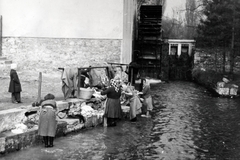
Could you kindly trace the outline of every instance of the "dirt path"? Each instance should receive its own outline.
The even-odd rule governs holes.
[[[31,103],[37,100],[38,92],[38,78],[39,74],[40,73],[36,72],[31,71],[33,72],[18,72],[18,74],[22,87],[21,97],[23,103],[17,104],[13,104],[11,101],[11,93],[8,92],[9,83],[10,79],[8,76],[4,76],[0,77],[0,110],[2,110],[21,107],[22,106],[27,106],[33,104]],[[42,88],[41,97],[43,98],[47,93],[51,93],[55,95],[57,101],[58,100],[64,100],[61,88],[62,84],[61,79],[61,72],[57,73],[49,74],[42,73]]]

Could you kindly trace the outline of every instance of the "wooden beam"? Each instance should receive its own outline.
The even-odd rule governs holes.
[[[38,85],[38,93],[37,102],[40,103],[41,99],[41,90],[42,78],[42,74],[43,73],[39,72]]]
[[[0,56],[2,56],[2,16],[0,14]]]
[[[78,79],[77,92],[77,97],[79,100],[80,96],[80,92],[81,78],[81,69],[78,69]]]
[[[120,66],[124,65],[128,65],[130,64],[117,63],[106,62],[109,64],[114,65],[120,65]]]

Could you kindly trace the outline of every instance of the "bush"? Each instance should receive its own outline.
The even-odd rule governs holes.
[[[216,87],[217,83],[217,82],[222,81],[222,77],[223,77],[222,73],[219,73],[213,70],[208,70],[201,68],[194,68],[192,71],[192,75],[195,82],[208,88],[209,89],[214,89]]]

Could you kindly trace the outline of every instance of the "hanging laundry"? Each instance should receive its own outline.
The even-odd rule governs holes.
[[[69,98],[74,97],[75,93],[76,89],[77,91],[77,87],[78,79],[77,81],[78,73],[78,69],[76,68],[65,68],[63,72],[62,73],[61,80],[62,78],[62,91],[64,95],[65,100],[66,99]]]
[[[88,79],[90,80],[92,78],[89,74],[90,69],[82,69],[81,72],[81,76],[80,87],[86,88],[85,80]]]
[[[101,76],[97,74],[98,73],[94,70],[96,69],[91,69],[89,72],[89,77],[92,77],[88,80],[90,81],[90,85],[93,87],[100,87],[101,88],[103,84],[102,84],[101,80]]]
[[[112,65],[110,65],[106,68],[108,68],[109,73],[108,77],[109,75],[109,79],[113,79],[115,75],[115,73],[114,69]]]

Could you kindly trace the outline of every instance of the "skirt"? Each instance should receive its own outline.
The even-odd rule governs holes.
[[[144,99],[144,105],[146,105],[147,111],[152,111],[153,107],[152,101],[152,97],[150,95],[149,97]]]
[[[141,111],[142,103],[141,103],[139,98],[136,96],[134,96],[134,97],[130,99],[130,120],[134,118],[139,114],[141,113]]]
[[[43,109],[40,114],[39,119],[39,123],[38,134],[41,136],[49,136],[54,137],[56,133],[57,124],[55,110],[54,110],[50,108],[45,108],[47,109]]]
[[[116,118],[121,119],[123,114],[122,113],[121,105],[120,103],[120,99],[115,99],[107,98],[105,106],[104,116],[108,118]]]

